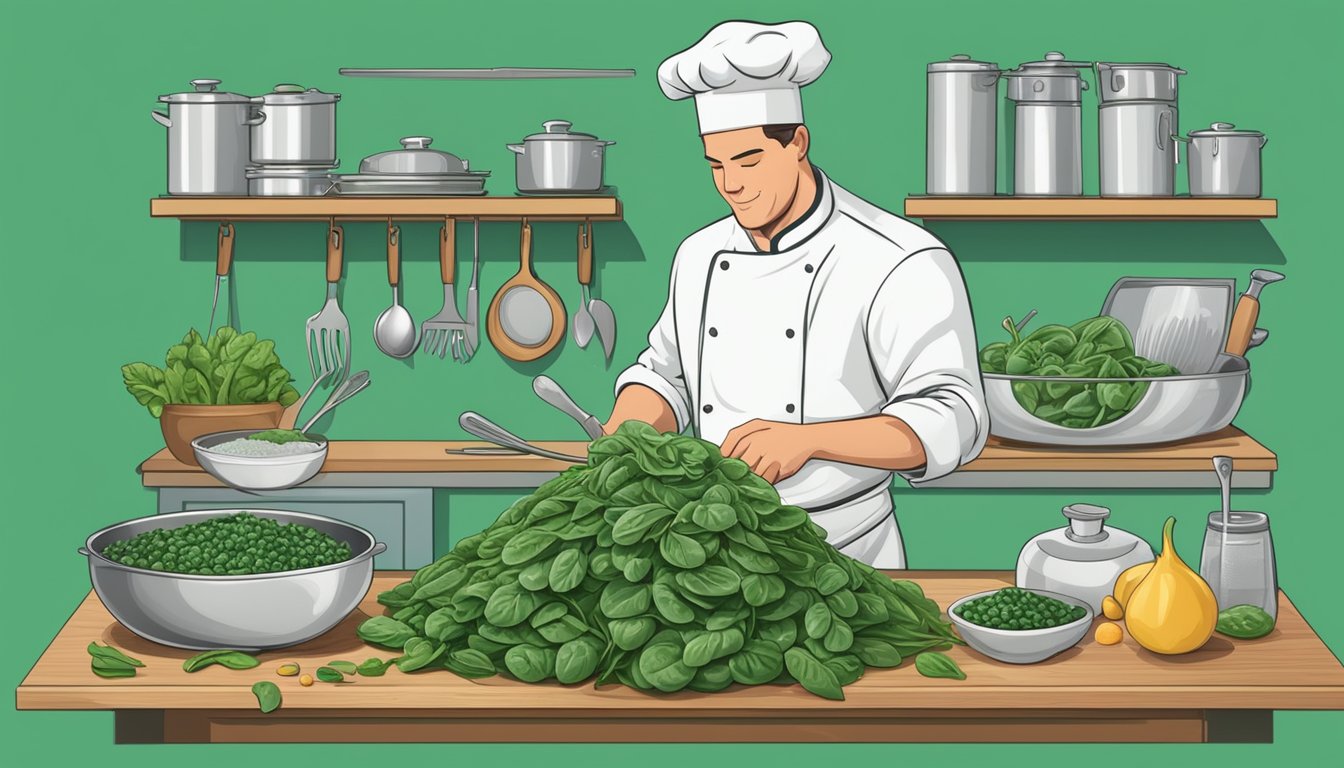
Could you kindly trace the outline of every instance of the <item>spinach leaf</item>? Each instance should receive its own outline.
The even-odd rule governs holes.
[[[257,700],[260,711],[264,713],[269,713],[281,707],[282,703],[282,696],[278,687],[272,681],[262,681],[254,684],[251,690]]]
[[[211,650],[191,657],[185,660],[182,666],[185,672],[192,673],[211,665],[216,664],[235,670],[251,669],[258,666],[260,662],[257,658],[249,654],[232,650]]]
[[[834,672],[805,649],[794,647],[784,653],[785,665],[789,673],[807,690],[821,697],[836,700],[844,700],[843,691]]]
[[[953,659],[941,653],[935,652],[925,652],[919,654],[915,660],[916,669],[925,677],[938,678],[949,678],[963,680],[967,677]]]

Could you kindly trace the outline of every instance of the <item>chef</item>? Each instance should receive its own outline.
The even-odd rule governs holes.
[[[679,246],[672,267],[667,304],[649,335],[649,347],[618,377],[614,410],[604,429],[609,433],[625,420],[640,419],[665,432],[692,429],[775,485],[785,502],[805,508],[839,551],[879,568],[905,568],[906,560],[889,489],[893,472],[917,484],[943,476],[977,455],[986,439],[986,415],[970,306],[958,263],[933,234],[845,191],[811,163],[800,90],[821,76],[831,59],[814,26],[803,21],[771,25],[734,21],[718,25],[694,46],[663,61],[658,73],[661,89],[670,100],[694,99],[706,162],[732,214],[693,233]]]

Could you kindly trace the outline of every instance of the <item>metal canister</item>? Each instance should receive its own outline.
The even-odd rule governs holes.
[[[212,195],[245,196],[249,192],[245,174],[250,155],[250,129],[266,119],[258,109],[262,99],[217,90],[220,80],[199,79],[191,81],[194,91],[159,96],[158,101],[168,104],[168,115],[151,110],[151,118],[168,129],[168,193],[174,195]]]
[[[1104,197],[1170,197],[1175,193],[1175,173],[1179,155],[1176,143],[1179,133],[1178,110],[1178,77],[1187,74],[1185,70],[1160,63],[1099,63],[1094,64],[1099,102],[1098,124],[1099,142],[1099,192]]]
[[[996,191],[996,132],[997,88],[1000,72],[998,64],[973,60],[966,54],[956,54],[946,61],[932,62],[927,66],[926,192],[931,195],[992,196]]]
[[[1171,197],[1175,191],[1175,167],[1179,158],[1176,144],[1178,133],[1178,112],[1174,103],[1163,101],[1123,100],[1100,104],[1098,112],[1099,150],[1099,190],[1103,197]]]
[[[1082,195],[1081,92],[1088,87],[1079,70],[1090,67],[1090,63],[1067,60],[1061,52],[1048,52],[1042,61],[1026,63],[1004,74],[1008,81],[1008,98],[1015,102],[1014,118],[1014,194],[1022,196],[1077,196]]]

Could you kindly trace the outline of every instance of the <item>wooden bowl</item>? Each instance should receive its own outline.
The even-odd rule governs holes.
[[[210,433],[249,429],[269,429],[278,427],[285,409],[278,401],[258,404],[234,405],[199,405],[169,404],[164,406],[160,419],[161,427],[167,448],[176,459],[185,464],[199,466],[190,443],[197,438]]]

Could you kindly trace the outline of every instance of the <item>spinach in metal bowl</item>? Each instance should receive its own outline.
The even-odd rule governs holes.
[[[1015,399],[1027,411],[1047,422],[1071,428],[1093,428],[1115,421],[1133,410],[1147,392],[1150,382],[1138,380],[1182,375],[1173,366],[1150,360],[1135,354],[1132,336],[1124,324],[1112,317],[1103,315],[1081,321],[1073,326],[1046,325],[1023,337],[1010,316],[1004,319],[1003,326],[1011,335],[1012,341],[990,343],[980,350],[979,359],[982,372],[1014,376],[1057,377],[1059,381],[1013,381],[1011,385]],[[1111,381],[1076,381],[1079,379],[1106,379]]]
[[[713,444],[690,437],[658,433],[645,423],[629,422],[591,445],[588,465],[571,468],[514,504],[488,529],[460,541],[451,552],[377,598],[392,613],[367,619],[357,630],[364,641],[404,652],[395,662],[401,671],[446,669],[468,679],[504,674],[525,682],[616,682],[646,691],[720,691],[732,685],[799,684],[816,695],[835,699],[869,667],[895,667],[910,658],[960,642],[933,602],[911,581],[893,580],[835,550],[801,507],[782,505],[774,488],[737,459],[725,459]]]

